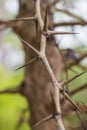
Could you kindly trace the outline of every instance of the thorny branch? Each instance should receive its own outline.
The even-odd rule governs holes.
[[[42,32],[41,39],[41,45],[40,52],[38,51],[29,44],[26,42],[21,38],[22,41],[30,48],[37,53],[43,62],[48,73],[51,79],[54,86],[54,92],[53,94],[55,95],[53,95],[55,103],[55,109],[56,107],[55,111],[56,115],[55,113],[55,119],[57,123],[58,128],[61,130],[65,130],[65,128],[62,122],[61,118],[61,114],[60,103],[59,92],[60,92],[73,104],[76,109],[80,111],[80,109],[78,107],[72,100],[69,96],[63,89],[60,84],[56,79],[54,74],[50,66],[45,54],[46,44],[46,37]],[[45,29],[46,30],[48,29],[43,26],[45,26],[41,16],[40,7],[40,0],[36,0],[36,17],[40,26],[40,27],[43,32],[44,27]],[[46,15],[47,17],[47,14]],[[45,19],[46,21],[46,18]]]
[[[58,113],[54,115],[56,116],[54,117],[56,121],[58,128],[57,129],[61,130],[65,130],[65,128],[61,119],[61,112],[60,105],[59,90],[59,85],[53,73],[48,61],[46,57],[45,51],[46,47],[46,35],[45,37],[42,33],[41,38],[41,44],[40,53],[41,55],[40,56],[43,62],[50,77],[53,83],[54,87],[54,96],[55,106],[56,110],[55,108],[55,113]],[[41,30],[45,29],[46,30],[48,29],[46,28],[45,27],[46,23],[44,26],[44,23],[41,16],[40,5],[40,0],[36,0],[36,12],[38,21],[40,25]],[[47,14],[46,15],[45,20],[46,20]],[[44,22],[48,23],[47,22],[47,21]]]
[[[68,79],[64,82],[63,83],[59,83],[56,78],[53,71],[50,66],[50,65],[46,56],[45,49],[46,51],[46,45],[47,37],[55,35],[61,35],[72,34],[76,34],[78,33],[66,32],[62,32],[50,30],[48,28],[48,16],[47,11],[50,7],[55,5],[58,1],[59,0],[56,0],[47,6],[45,14],[45,18],[44,22],[41,16],[40,1],[41,0],[35,0],[36,9],[36,13],[35,16],[23,18],[19,18],[11,20],[0,20],[0,26],[3,25],[5,25],[5,27],[12,27],[16,25],[16,22],[33,21],[38,22],[36,23],[40,26],[41,34],[40,51],[39,51],[31,45],[25,41],[19,36],[19,39],[27,46],[35,52],[38,55],[29,61],[24,65],[16,69],[17,70],[18,70],[30,64],[35,61],[39,58],[43,63],[46,69],[53,84],[53,92],[52,94],[53,100],[55,107],[54,113],[49,115],[49,116],[43,119],[35,124],[34,127],[39,125],[53,118],[54,118],[58,127],[56,128],[59,130],[65,130],[65,127],[62,121],[61,114],[60,95],[59,97],[60,93],[70,102],[75,109],[78,116],[79,118],[79,114],[77,113],[81,112],[81,110],[78,105],[74,102],[73,101],[69,95],[67,94],[63,88],[63,86],[68,84],[75,79],[85,73],[86,72],[83,72],[70,79]],[[83,25],[81,26],[87,25],[87,22],[83,20],[83,19],[72,13],[67,11],[68,10],[55,9],[58,11],[60,11],[72,16],[73,17],[80,21],[78,22],[66,22],[56,23],[53,25],[54,27],[61,26],[68,26]],[[21,88],[19,86],[18,88],[3,90],[4,91],[0,91],[0,94],[13,93],[17,93],[21,92]],[[67,66],[65,62],[65,67],[69,68],[76,64],[78,64],[83,58],[87,56],[87,54],[84,54],[80,56],[78,60],[71,63]],[[72,95],[79,91],[84,89],[87,88],[87,84],[84,85],[70,92],[70,95]],[[37,32],[37,28],[36,26],[36,30]],[[82,122],[83,128],[84,126]]]
[[[35,57],[29,61],[25,64],[19,67],[14,71],[16,71],[27,66],[32,63],[38,59],[38,56]]]

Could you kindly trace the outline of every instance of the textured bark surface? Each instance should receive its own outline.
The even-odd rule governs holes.
[[[25,81],[26,85],[24,88],[23,93],[26,98],[27,98],[31,112],[31,115],[30,124],[33,125],[48,115],[53,112],[53,107],[51,102],[50,91],[51,90],[53,86],[45,69],[42,62],[39,60],[36,61],[27,67],[26,66]],[[53,70],[55,74],[57,79],[60,80],[62,71],[62,63],[60,55],[57,48],[55,44],[55,39],[52,37],[48,39],[47,43],[47,47],[46,54],[47,52],[47,57]],[[16,30],[15,28],[15,32],[19,34],[24,40],[32,44],[35,48],[39,49],[40,37],[41,36],[36,36],[35,25],[35,23],[30,21],[28,22],[21,22],[18,29]],[[33,0],[20,0],[19,3],[20,5],[18,17],[26,17],[33,16],[35,13],[35,4]],[[52,119],[51,121],[44,123],[44,124],[37,127],[31,129],[40,130],[50,130],[55,128],[56,126],[53,121]],[[24,46],[24,49],[26,57],[26,62],[33,58],[36,54],[28,48],[29,47]],[[42,10],[42,16],[44,16],[45,8],[45,4],[43,0],[42,2],[41,8]],[[52,17],[50,11],[49,12],[49,19],[50,17],[49,23],[51,27]]]

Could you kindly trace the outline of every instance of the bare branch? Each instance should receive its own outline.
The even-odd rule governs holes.
[[[40,4],[40,0],[36,0],[36,17],[39,23],[41,30],[43,30],[44,24],[44,23],[41,16]]]
[[[11,88],[0,91],[0,94],[13,94],[20,93],[20,87],[16,87],[18,88]]]
[[[19,18],[8,20],[0,20],[0,25],[3,24],[10,24],[12,22],[22,21],[26,21],[35,20],[36,17],[34,16],[35,17],[31,17]]]
[[[85,22],[85,20],[81,17],[73,13],[69,10],[62,9],[58,8],[55,8],[57,12],[61,12],[70,16],[78,20],[78,21]]]
[[[52,73],[52,69],[51,69],[49,64],[45,56],[43,59],[43,62],[45,66],[50,77],[54,86],[57,86],[62,94],[70,101],[73,106],[75,106],[76,109],[81,112],[81,111],[78,106],[74,103],[70,97],[64,90],[61,86],[60,83],[58,83],[55,77],[53,71]],[[58,105],[58,99],[57,101],[57,105]],[[57,106],[57,107],[58,107],[59,106]]]
[[[65,68],[66,80],[68,80],[68,70],[67,65],[65,61],[64,57],[61,50],[60,49],[58,45],[58,49],[60,54]],[[68,89],[68,83],[66,86],[66,91],[69,92]]]
[[[75,108],[76,109],[80,112],[81,112],[83,111],[79,108],[80,107],[76,105],[76,104],[66,92],[64,92],[66,91],[62,92],[62,95],[63,93],[66,98]]]
[[[35,57],[22,66],[18,67],[15,71],[16,71],[27,66],[32,63],[38,59],[38,56]]]
[[[78,22],[74,21],[76,22],[61,22],[53,24],[54,27],[63,26],[79,26],[77,25],[83,26],[87,25],[87,21],[83,22],[82,21],[80,22],[76,21]]]
[[[24,40],[19,36],[17,37],[26,45],[39,55],[39,51],[32,46],[27,42]]]
[[[59,114],[55,116],[55,118],[58,128],[56,129],[65,130],[65,128],[61,119],[61,113],[60,106],[59,91],[59,85],[51,69],[47,59],[45,55],[46,43],[46,38],[42,33],[41,38],[41,45],[40,52],[40,56],[43,62],[50,77],[53,83],[54,87],[54,96],[55,106],[56,110],[55,108],[55,113],[57,113]],[[36,13],[37,19],[39,23],[41,29],[43,32],[43,30],[45,26],[47,30],[47,26],[48,25],[44,25],[44,23],[42,19],[40,9],[40,0],[36,0]],[[46,17],[45,19],[47,19]],[[48,22],[45,23],[46,24]]]
[[[53,114],[50,114],[50,115],[46,117],[40,121],[33,125],[33,127],[39,126],[40,125],[46,122],[47,121],[52,119],[53,118]]]
[[[42,31],[44,32],[42,32],[44,35],[50,37],[48,36],[59,35],[65,35],[74,34],[78,34],[80,33],[69,32],[65,32],[53,31],[49,30],[46,32]]]
[[[87,83],[83,85],[78,88],[76,88],[76,89],[71,91],[70,94],[70,95],[74,96],[73,95],[82,90],[87,89]]]
[[[80,76],[86,73],[86,72],[87,71],[83,72],[79,74],[78,74],[71,78],[66,81],[65,81],[62,83],[60,84],[64,87],[67,83],[68,84]]]
[[[15,27],[17,24],[17,22],[21,22],[34,21],[36,20],[36,16],[32,16],[34,17],[28,17],[22,18],[18,18],[10,20],[0,20],[0,31],[2,31],[7,28]]]
[[[46,8],[45,16],[44,25],[43,31],[47,32],[48,26],[48,8]]]
[[[45,55],[46,40],[45,36],[42,34],[41,37],[41,51],[40,56],[42,60],[49,75],[51,79],[54,86],[54,98],[56,111],[54,112],[59,114],[55,116],[55,119],[57,123],[57,127],[58,126],[60,130],[65,130],[64,126],[61,119],[61,113],[60,106],[59,91],[60,89],[60,91],[72,104],[77,110],[81,112],[80,108],[75,104],[69,96],[63,89],[57,81],[53,72]],[[41,29],[42,30],[44,26],[43,23],[44,25],[42,18],[41,19],[40,9],[38,9],[37,11],[36,9],[36,13],[38,10],[37,16],[39,17],[37,17],[39,22],[42,22],[40,23]],[[36,2],[36,4],[37,2],[36,7],[40,8],[40,0],[37,0]]]

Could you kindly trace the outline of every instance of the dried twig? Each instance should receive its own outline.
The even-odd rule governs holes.
[[[25,64],[19,67],[14,71],[16,71],[27,66],[32,63],[38,59],[38,56],[35,57],[29,61]]]
[[[74,90],[73,89],[70,93],[70,95],[73,95],[80,91],[85,90],[83,89],[87,89],[87,83],[79,87]]]
[[[39,126],[40,125],[46,122],[47,121],[52,119],[53,117],[53,115],[51,113],[50,115],[46,117],[40,121],[33,125],[33,127]]]
[[[54,23],[53,25],[54,27],[65,26],[79,26],[77,25],[83,26],[87,25],[87,21],[81,22],[83,21],[80,22],[76,21],[78,22],[74,21],[76,22],[64,22]]]
[[[70,32],[66,32],[54,31],[48,30],[47,34],[48,36],[59,35],[65,35],[74,34],[78,34],[80,33]]]
[[[11,88],[0,91],[0,94],[13,94],[20,93],[20,87],[16,87],[18,88]]]
[[[65,9],[56,8],[54,9],[58,12],[61,12],[70,16],[78,20],[78,21],[85,22],[85,20],[81,17],[75,14],[70,11]]]
[[[31,17],[19,18],[8,20],[0,20],[0,25],[3,24],[9,24],[13,22],[22,21],[26,21],[35,20],[35,16],[33,17]]]
[[[23,22],[27,21],[25,22],[30,21],[35,21],[36,20],[36,16],[32,16],[34,17],[28,17],[22,18],[18,18],[10,20],[0,20],[0,31],[1,31],[7,28],[15,27],[17,24],[17,22]]]
[[[35,53],[39,55],[39,51],[32,46],[27,42],[19,36],[18,36],[21,41],[27,46],[33,50],[35,52],[37,52]]]
[[[83,72],[79,74],[78,74],[71,78],[66,81],[65,81],[62,83],[60,84],[64,87],[67,83],[68,84],[80,76],[86,73],[86,72],[87,71]]]

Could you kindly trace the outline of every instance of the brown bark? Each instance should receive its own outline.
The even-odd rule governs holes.
[[[23,92],[23,95],[27,98],[31,112],[31,116],[30,121],[31,126],[42,119],[47,116],[51,113],[53,112],[53,107],[51,101],[50,95],[50,91],[52,88],[53,87],[48,75],[44,67],[43,63],[39,60],[38,60],[26,67],[25,78],[25,84],[26,84],[22,92]],[[46,51],[47,57],[53,70],[55,75],[58,80],[60,80],[63,66],[62,67],[62,62],[61,57],[57,48],[55,44],[56,44],[54,37],[52,37],[47,40],[47,47]],[[23,22],[19,25],[17,26],[20,27],[16,29],[16,28],[14,29],[16,33],[20,35],[23,39],[31,44],[36,48],[39,49],[40,37],[40,32],[38,37],[36,34],[35,27],[35,23],[31,21],[27,22]],[[20,5],[18,17],[26,17],[33,16],[35,13],[35,4],[33,0],[19,0]],[[37,127],[31,129],[40,130],[44,130],[55,129],[56,125],[55,126],[53,120],[51,120]],[[24,46],[24,49],[26,57],[26,62],[33,58],[36,54],[31,50],[28,47]],[[44,17],[45,8],[45,4],[43,0],[42,2],[41,8],[42,10],[42,16]],[[52,15],[49,9],[49,16],[48,16],[50,20],[49,21],[50,27],[53,27],[51,26],[52,20]]]

